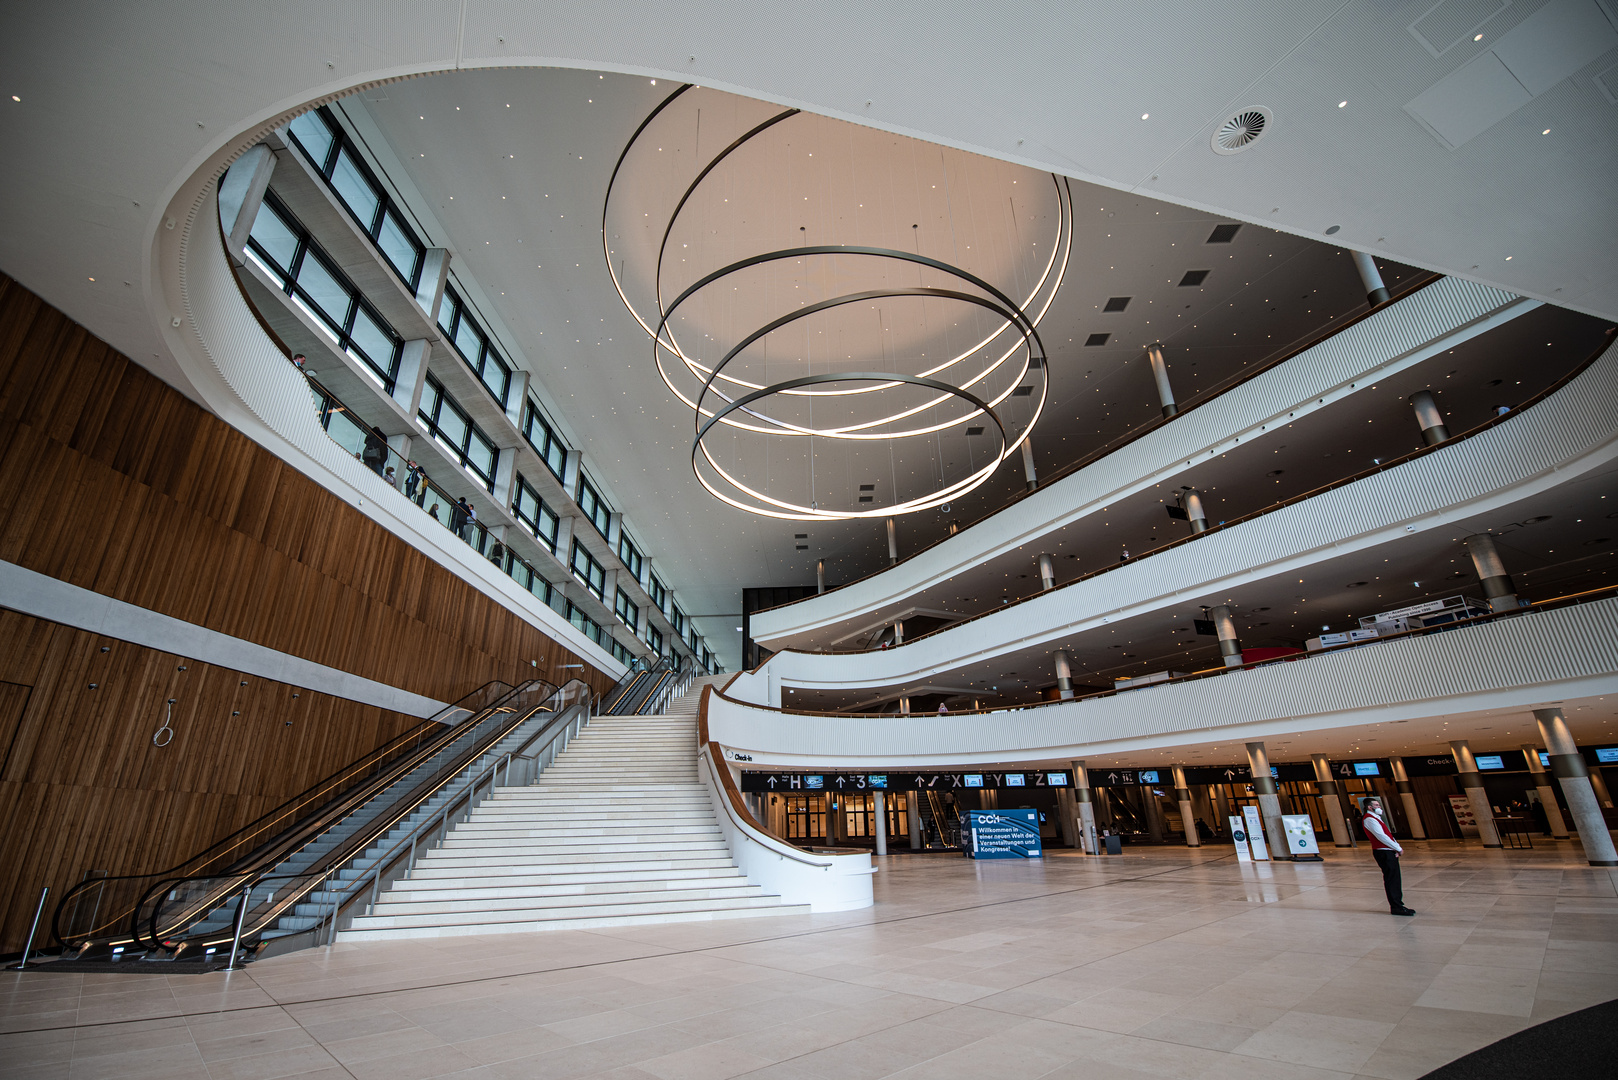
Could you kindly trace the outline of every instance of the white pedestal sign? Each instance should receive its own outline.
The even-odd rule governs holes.
[[[1246,832],[1245,825],[1241,817],[1231,815],[1228,820],[1238,859],[1240,863],[1251,863],[1251,859]]]
[[[1306,815],[1282,815],[1282,821],[1287,841],[1289,854],[1295,855],[1319,855],[1319,849],[1311,819]]]
[[[1264,836],[1261,817],[1258,806],[1244,806],[1243,810],[1249,842],[1252,846],[1253,858],[1257,861],[1269,861],[1270,858]]]

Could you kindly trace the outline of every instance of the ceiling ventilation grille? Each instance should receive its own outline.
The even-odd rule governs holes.
[[[1232,116],[1217,129],[1211,140],[1211,146],[1215,153],[1228,156],[1246,150],[1263,137],[1273,123],[1273,116],[1268,108],[1252,107],[1241,111]]]

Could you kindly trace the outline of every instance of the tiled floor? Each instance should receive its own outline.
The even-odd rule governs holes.
[[[972,1077],[1410,1078],[1530,1024],[1618,996],[1618,874],[1588,868],[1569,843],[1506,853],[1445,842],[1410,846],[1404,876],[1415,919],[1389,917],[1368,852],[1328,853],[1324,864],[1238,866],[1223,848],[1138,850],[1120,858],[1088,859],[1057,851],[1041,863],[972,863],[954,855],[896,856],[883,861],[876,908],[856,913],[527,935],[346,945],[261,961],[238,973],[197,976],[4,974],[0,987],[0,1074],[11,1078],[260,1080],[299,1075],[385,1080],[559,1077],[834,1079]]]

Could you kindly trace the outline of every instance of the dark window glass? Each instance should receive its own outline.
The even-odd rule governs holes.
[[[330,177],[331,186],[353,214],[360,225],[369,235],[374,235],[377,215],[382,203],[379,194],[361,166],[355,159],[352,149],[346,146],[341,149]]]
[[[427,432],[492,491],[498,458],[493,442],[481,431],[435,379],[429,375],[418,416]]]
[[[615,613],[622,622],[633,631],[637,631],[639,624],[639,608],[621,588],[616,591],[615,606]]]
[[[619,557],[632,577],[640,581],[643,565],[643,559],[633,542],[629,538],[626,532],[621,529],[618,550]]]
[[[297,142],[319,171],[324,172],[335,140],[333,133],[319,110],[300,115],[290,123],[289,127]]]
[[[504,408],[509,389],[511,368],[491,342],[487,334],[469,311],[465,302],[452,288],[446,288],[444,300],[441,308],[440,325],[461,357],[499,404]]]
[[[254,221],[250,234],[251,240],[256,243],[263,255],[283,277],[289,275],[296,264],[299,242],[297,229],[285,222],[272,206],[264,205]]]
[[[684,636],[686,628],[686,617],[684,613],[677,604],[672,604],[670,610],[670,616],[672,625],[676,635]]]
[[[598,599],[604,599],[605,567],[575,540],[570,559],[570,569]]]
[[[523,432],[525,438],[559,481],[564,477],[567,449],[548,422],[544,418],[533,401],[529,399],[525,412]]]
[[[413,234],[396,213],[389,211],[382,220],[376,240],[378,246],[400,276],[407,281],[413,281],[417,277],[422,249],[415,239]]]
[[[584,515],[604,538],[608,535],[611,511],[596,491],[591,483],[581,470],[576,501]]]

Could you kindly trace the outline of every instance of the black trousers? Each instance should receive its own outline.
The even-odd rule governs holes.
[[[1398,853],[1387,849],[1373,850],[1373,855],[1382,871],[1386,896],[1391,910],[1404,907],[1402,897],[1402,880]]]

